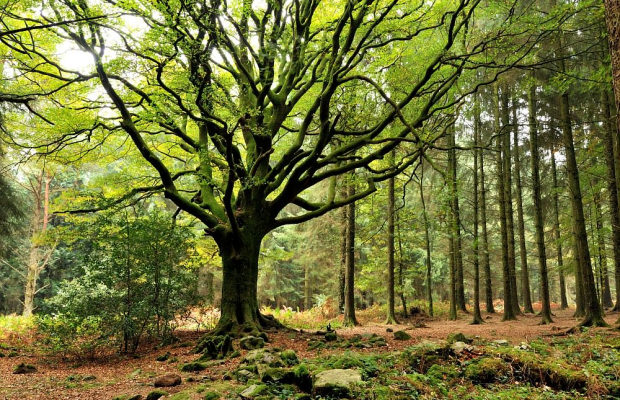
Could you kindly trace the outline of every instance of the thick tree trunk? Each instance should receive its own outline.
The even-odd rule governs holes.
[[[497,191],[499,207],[500,230],[503,279],[503,289],[504,311],[503,320],[512,320],[516,319],[516,314],[512,305],[511,283],[508,250],[508,239],[507,228],[505,192],[505,179],[502,146],[503,139],[499,121],[499,94],[496,85],[493,93],[494,117],[494,131],[497,135],[496,142],[496,159]]]
[[[231,233],[228,238],[217,240],[222,260],[223,272],[221,307],[221,316],[215,331],[217,333],[232,333],[233,335],[256,334],[268,327],[260,316],[257,295],[258,263],[262,235],[248,235],[243,239],[239,238],[233,239]]]
[[[580,324],[584,326],[605,326],[602,309],[597,297],[588,244],[587,234],[579,178],[579,173],[575,153],[572,129],[568,93],[563,93],[560,97],[560,110],[563,136],[563,140],[566,156],[566,166],[574,228],[576,246],[578,251],[578,263],[581,276],[582,293],[585,316]]]
[[[618,201],[618,192],[616,170],[616,161],[617,155],[614,151],[614,124],[612,120],[612,108],[607,91],[602,91],[602,102],[604,122],[604,139],[605,155],[607,170],[607,184],[609,200],[609,207],[612,230],[612,249],[614,258],[615,276],[616,300],[614,311],[620,311],[620,213]],[[604,304],[608,304],[607,299],[603,298]],[[605,275],[608,281],[607,273],[605,270]]]
[[[347,253],[346,260],[345,283],[344,323],[346,326],[359,325],[355,315],[355,258],[355,213],[356,209],[355,203],[352,203],[347,206]],[[350,182],[348,188],[348,197],[354,196],[355,192],[354,182]],[[352,176],[350,180],[354,180]]]
[[[487,215],[486,212],[486,188],[484,166],[484,149],[481,148],[479,152],[480,178],[480,211],[482,230],[482,250],[483,254],[482,263],[482,268],[485,274],[485,293],[486,311],[489,313],[494,313],[492,286],[491,272],[490,267],[490,256],[488,242]]]
[[[513,140],[515,167],[515,179],[517,206],[517,215],[519,239],[519,243],[521,270],[521,296],[525,313],[535,313],[532,306],[531,297],[527,253],[525,235],[525,228],[523,210],[523,201],[521,175],[521,166],[520,149],[518,139],[519,128],[516,109],[517,110],[516,104],[513,104],[512,110],[513,120]]]
[[[386,324],[393,324],[397,323],[395,313],[395,301],[394,256],[394,233],[395,225],[394,221],[395,197],[394,179],[393,177],[388,180],[388,218],[387,247],[388,259],[387,268],[388,266],[387,287],[388,296],[387,309]],[[394,157],[394,153],[392,153],[392,160]]]
[[[605,12],[608,35],[612,68],[616,109],[620,111],[620,0],[605,0]],[[616,117],[616,122],[617,132],[620,133],[620,113]]]
[[[555,158],[555,149],[551,148],[551,160],[553,184],[553,194],[554,216],[554,229],[557,252],[557,267],[559,276],[560,294],[561,309],[565,309],[568,308],[568,304],[566,292],[566,286],[564,272],[562,248],[559,213],[559,189],[557,175],[557,170]]]
[[[473,319],[471,324],[479,324],[483,322],[480,309],[480,283],[479,262],[480,258],[479,245],[479,238],[478,234],[479,230],[479,217],[478,184],[478,156],[480,141],[480,112],[476,94],[474,94],[475,98],[474,109],[474,158],[473,179],[474,183],[473,198],[474,221],[473,242],[473,248],[474,280]]]
[[[512,161],[511,142],[509,112],[509,91],[505,86],[502,91],[502,114],[503,162],[504,184],[505,195],[504,195],[506,219],[506,223],[508,247],[508,259],[510,276],[511,296],[511,304],[513,311],[516,315],[522,314],[519,307],[518,294],[516,275],[516,261],[513,205],[512,200],[513,196],[512,191]]]
[[[542,324],[552,323],[550,304],[549,286],[548,279],[546,259],[546,251],[544,239],[544,231],[543,214],[541,196],[541,188],[539,167],[540,165],[540,154],[538,142],[538,136],[536,114],[536,88],[532,85],[529,90],[528,103],[530,134],[531,165],[532,175],[532,193],[535,218],[536,238],[541,281],[541,296],[542,308],[540,314]]]

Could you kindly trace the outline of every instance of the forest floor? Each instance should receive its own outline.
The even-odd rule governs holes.
[[[336,329],[337,339],[329,342],[314,330],[295,330],[271,333],[266,348],[275,354],[284,349],[294,350],[304,369],[312,375],[329,368],[354,368],[361,371],[364,382],[353,389],[349,396],[353,398],[394,399],[416,398],[495,399],[503,398],[518,399],[620,398],[620,330],[605,328],[588,329],[576,334],[566,334],[567,330],[577,324],[570,310],[554,310],[554,324],[538,325],[539,318],[532,315],[521,316],[517,321],[501,322],[501,314],[483,315],[486,323],[479,325],[469,325],[471,315],[460,314],[457,321],[423,318],[403,320],[399,326],[381,324],[383,317],[376,310],[357,314],[362,326]],[[0,399],[131,399],[145,398],[154,390],[153,383],[156,377],[169,373],[179,374],[183,384],[165,389],[167,399],[240,399],[239,393],[253,383],[262,394],[251,398],[313,399],[292,382],[281,383],[276,378],[264,386],[261,382],[270,381],[243,362],[247,350],[241,350],[240,356],[201,364],[207,369],[197,372],[179,372],[182,366],[198,359],[191,349],[203,333],[195,331],[178,331],[179,343],[165,347],[144,346],[135,357],[112,355],[93,360],[63,359],[42,352],[35,339],[22,337],[18,334],[0,336]],[[20,363],[35,365],[37,372],[29,374],[14,374],[13,369]],[[464,348],[453,348],[449,335],[463,333],[467,342]],[[237,372],[244,368],[258,374],[254,377],[240,378]],[[411,338],[396,340],[393,332],[404,330]],[[606,319],[611,325],[619,318],[619,313],[608,313]],[[158,357],[167,353],[167,361],[157,361]]]

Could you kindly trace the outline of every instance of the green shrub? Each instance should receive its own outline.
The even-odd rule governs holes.
[[[70,236],[80,238],[71,243],[83,269],[79,277],[62,283],[56,295],[46,302],[53,315],[38,318],[39,329],[45,338],[43,342],[51,351],[93,351],[102,346],[116,344],[122,352],[135,352],[142,338],[147,336],[166,341],[170,340],[174,327],[172,323],[174,317],[194,302],[195,296],[193,272],[181,264],[187,258],[193,235],[189,229],[174,226],[166,214],[155,211],[145,216],[100,215],[95,219],[76,225]]]

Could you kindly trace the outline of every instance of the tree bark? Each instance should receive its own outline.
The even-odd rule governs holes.
[[[460,209],[459,205],[458,176],[457,172],[458,168],[456,154],[456,150],[454,121],[449,128],[449,135],[450,147],[449,151],[451,180],[452,190],[451,194],[452,198],[452,213],[453,217],[452,222],[452,232],[454,243],[454,250],[455,282],[455,298],[457,308],[464,312],[467,312],[464,294],[464,279],[463,268],[462,247]]]
[[[394,221],[395,207],[395,181],[393,176],[388,181],[388,218],[387,241],[388,265],[387,289],[388,295],[386,324],[393,324],[397,323],[395,312],[395,302],[394,255],[394,233],[395,225]],[[395,156],[394,152],[392,151],[391,157],[393,162]]]
[[[421,204],[422,204],[423,219],[425,236],[425,242],[426,258],[425,262],[426,268],[426,280],[427,298],[429,314],[432,317],[434,313],[433,308],[432,283],[432,272],[431,249],[431,244],[429,230],[429,223],[424,195],[423,185],[424,173],[424,162],[421,163],[420,170],[420,179],[419,183]],[[456,314],[456,309],[454,309],[454,314]]]
[[[531,296],[528,265],[526,244],[525,237],[525,228],[523,210],[523,201],[521,175],[521,167],[520,150],[518,138],[519,128],[517,116],[516,98],[512,108],[514,141],[515,179],[517,207],[517,216],[519,239],[519,243],[521,270],[521,296],[525,313],[534,313],[531,300]]]
[[[502,114],[503,162],[504,184],[505,195],[504,196],[505,205],[508,253],[509,272],[511,291],[510,290],[511,300],[510,304],[513,308],[513,312],[517,315],[522,314],[519,307],[516,274],[516,265],[514,223],[514,216],[512,200],[513,196],[512,191],[512,166],[511,143],[509,112],[509,90],[504,86],[501,97],[502,103]]]
[[[542,308],[540,313],[541,319],[541,324],[547,324],[553,322],[551,316],[549,287],[546,258],[546,251],[544,239],[544,231],[543,214],[541,196],[541,188],[539,166],[540,168],[540,152],[538,142],[538,133],[536,115],[536,89],[533,84],[529,89],[528,98],[528,103],[530,134],[531,168],[532,172],[532,194],[534,209],[537,247],[541,281],[541,298]]]
[[[497,136],[496,141],[496,162],[497,190],[499,209],[501,246],[503,279],[503,290],[504,310],[503,321],[516,319],[516,314],[512,305],[512,301],[510,271],[508,251],[508,241],[506,211],[505,190],[505,175],[503,171],[504,167],[502,145],[503,140],[502,133],[499,120],[499,93],[496,85],[493,92],[494,131]]]
[[[598,263],[599,268],[598,273],[600,297],[602,306],[605,308],[609,308],[613,307],[613,304],[609,282],[608,270],[607,255],[605,240],[603,229],[603,219],[600,201],[595,193],[593,193],[594,207],[596,225],[596,229],[595,229],[597,237]]]
[[[559,190],[555,157],[555,149],[551,148],[551,160],[553,184],[553,194],[554,216],[554,229],[557,252],[557,267],[559,276],[560,294],[561,309],[567,309],[568,305],[566,293],[566,286],[564,272],[561,236],[559,213]]]
[[[479,261],[480,257],[479,246],[479,235],[478,237],[479,227],[478,174],[478,156],[480,141],[480,115],[479,105],[477,99],[477,94],[474,94],[475,98],[474,103],[474,158],[473,179],[474,183],[473,198],[474,223],[473,234],[473,253],[474,275],[474,286],[473,315],[472,324],[479,324],[483,322],[480,309],[480,284]]]
[[[356,207],[354,202],[353,202],[347,206],[347,253],[346,260],[345,285],[344,325],[348,326],[359,325],[355,315],[355,283],[354,285],[355,277],[355,215]],[[348,196],[350,197],[355,195],[354,177],[351,175],[348,190]]]
[[[607,326],[603,318],[602,308],[597,296],[588,243],[587,235],[577,163],[575,153],[568,94],[565,92],[560,95],[560,113],[562,126],[563,140],[566,156],[566,166],[574,228],[575,242],[578,252],[578,263],[581,276],[581,280],[584,311],[584,318],[579,325],[586,326]]]
[[[489,313],[495,313],[493,303],[492,282],[490,266],[490,256],[488,242],[487,215],[486,212],[486,189],[485,182],[484,159],[484,149],[481,148],[478,153],[479,157],[480,173],[480,213],[482,229],[482,253],[483,251],[482,265],[485,275],[485,293],[486,311]],[[480,118],[480,114],[475,114],[475,118]],[[477,123],[480,127],[480,122]]]
[[[345,293],[345,275],[347,252],[347,239],[348,235],[347,231],[348,219],[347,214],[348,206],[341,207],[341,255],[339,272],[338,281],[338,307],[339,313],[344,313]]]
[[[614,311],[620,311],[620,213],[618,201],[618,192],[616,170],[616,155],[614,151],[614,125],[612,119],[612,109],[607,91],[602,91],[602,101],[604,129],[603,133],[604,137],[605,157],[607,169],[607,183],[609,202],[610,219],[612,230],[612,248],[614,261],[616,300]],[[603,298],[604,305],[608,304],[607,299]],[[606,270],[604,275],[607,276]]]
[[[46,251],[38,243],[39,238],[47,229],[49,217],[49,194],[51,177],[47,171],[42,170],[39,176],[35,179],[35,183],[32,187],[33,204],[34,204],[31,223],[31,242],[25,279],[23,308],[22,315],[27,317],[32,316],[35,309],[35,296],[37,292],[38,280],[41,272],[46,266],[53,251],[53,247]]]

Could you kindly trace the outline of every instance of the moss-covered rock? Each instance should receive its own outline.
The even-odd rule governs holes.
[[[478,384],[495,382],[509,373],[510,369],[508,365],[502,359],[496,358],[485,357],[476,360],[470,363],[465,370],[465,377],[473,382]]]
[[[241,339],[240,340],[239,344],[242,349],[251,350],[262,348],[265,346],[265,341],[262,337],[252,336],[246,336]]]
[[[471,343],[473,340],[462,333],[460,332],[454,332],[456,333],[452,333],[447,336],[447,342],[450,344],[457,342]]]
[[[171,353],[170,352],[166,352],[166,353],[161,355],[156,358],[156,361],[161,362],[167,361],[170,357]]]
[[[159,389],[151,392],[147,395],[146,400],[156,400],[168,394],[166,391],[160,390]]]
[[[410,335],[406,332],[402,330],[401,330],[393,333],[394,339],[403,341],[405,340],[409,340],[411,339],[411,335]]]
[[[203,400],[218,400],[221,398],[220,394],[216,392],[210,391],[211,392],[206,392],[203,397]]]
[[[204,363],[198,362],[191,362],[186,364],[185,364],[179,369],[183,372],[197,372],[205,370],[208,366]]]
[[[333,369],[329,370],[323,371],[316,375],[313,387],[314,396],[337,397],[346,397],[350,395],[353,386],[362,382],[362,376],[359,371],[351,369]]]
[[[263,384],[253,384],[245,389],[239,394],[242,399],[254,399],[263,394],[267,392],[268,388],[267,385]]]
[[[20,363],[14,368],[13,373],[16,374],[26,374],[35,373],[37,372],[37,368],[33,365],[24,363]]]
[[[280,357],[285,364],[289,366],[297,365],[299,362],[298,358],[294,350],[288,349],[286,350],[285,350],[280,353]]]

